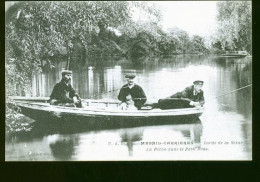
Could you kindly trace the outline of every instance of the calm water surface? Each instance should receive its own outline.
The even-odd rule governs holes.
[[[116,99],[120,88],[125,82],[124,76],[128,73],[136,74],[136,83],[142,86],[150,102],[166,97],[191,85],[194,79],[203,79],[206,104],[204,114],[195,122],[180,124],[172,124],[151,126],[127,127],[103,128],[98,125],[91,128],[75,125],[68,127],[49,124],[43,124],[36,121],[32,131],[6,138],[6,160],[24,161],[31,160],[39,161],[52,160],[251,160],[252,138],[252,127],[251,86],[244,89],[216,99],[211,99],[219,95],[227,93],[235,89],[251,84],[252,65],[251,58],[233,59],[218,58],[211,56],[174,56],[176,57],[144,59],[140,62],[135,62],[124,59],[113,58],[89,60],[76,64],[72,62],[71,66],[73,73],[73,87],[78,91],[82,98],[93,98],[97,99],[106,98]],[[66,61],[58,63],[54,71],[36,75],[33,79],[34,88],[32,96],[49,96],[55,84],[61,79],[60,72],[66,66]]]

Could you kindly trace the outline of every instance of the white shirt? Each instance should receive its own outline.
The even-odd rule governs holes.
[[[193,91],[193,95],[197,95],[196,90],[195,92],[195,88]]]
[[[132,89],[134,85],[135,84],[131,85],[128,85],[129,88]]]
[[[193,95],[197,95],[200,91],[196,92],[194,88],[193,93]]]

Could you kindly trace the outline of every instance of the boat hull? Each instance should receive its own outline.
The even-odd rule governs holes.
[[[39,110],[27,107],[21,106],[19,106],[20,110],[20,113],[35,120],[42,121],[47,121],[45,122],[52,121],[72,122],[79,123],[77,122],[82,122],[90,124],[101,123],[105,124],[107,123],[111,124],[126,123],[141,123],[145,122],[154,123],[152,124],[158,123],[163,124],[161,123],[178,122],[183,122],[185,123],[197,118],[201,115],[201,113],[197,113],[185,115],[172,115],[156,116],[128,116],[106,115],[97,115],[99,114],[93,115],[85,115],[74,113],[59,112]]]
[[[123,126],[130,126],[143,125],[148,123],[154,125],[158,124],[179,123],[188,123],[199,117],[202,113],[203,109],[198,110],[194,108],[181,109],[163,110],[149,110],[128,112],[126,111],[118,111],[85,109],[75,108],[69,108],[58,106],[51,106],[46,103],[34,103],[22,101],[17,101],[15,105],[19,107],[19,112],[26,116],[38,121],[45,122],[50,122],[73,123],[81,123],[89,125],[111,126],[112,127],[116,125]]]

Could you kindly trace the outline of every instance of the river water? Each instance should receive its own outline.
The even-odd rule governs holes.
[[[74,88],[80,94],[81,98],[88,98],[101,99],[105,98],[116,99],[120,88],[125,82],[124,74],[131,73],[136,74],[135,82],[143,88],[150,102],[166,97],[191,85],[195,79],[204,79],[203,89],[206,102],[204,112],[197,122],[148,126],[131,127],[102,128],[98,126],[91,129],[75,125],[73,130],[64,126],[55,126],[40,124],[37,128],[37,120],[35,126],[31,131],[6,138],[5,151],[6,161],[47,161],[60,160],[64,161],[106,160],[252,160],[252,88],[248,87],[221,97],[214,99],[216,97],[252,83],[252,59],[247,57],[238,59],[228,58],[221,58],[214,56],[195,56],[176,56],[164,58],[147,58],[142,60],[132,61],[121,58],[108,58],[88,60],[70,64],[73,74],[72,82]],[[61,78],[60,71],[66,66],[66,60],[55,64],[55,69],[47,73],[36,74],[33,80],[33,96],[49,96],[54,86]]]

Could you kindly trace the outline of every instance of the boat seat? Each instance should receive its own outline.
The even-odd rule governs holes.
[[[142,106],[140,110],[151,110],[154,109],[150,106]]]

